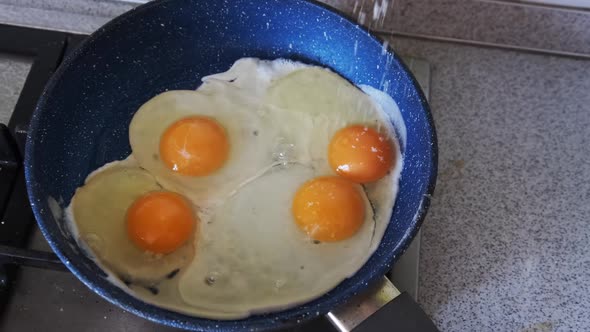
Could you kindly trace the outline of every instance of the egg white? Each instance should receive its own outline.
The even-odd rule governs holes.
[[[332,72],[318,67],[298,67],[290,71],[276,71],[277,75],[270,78],[252,78],[254,82],[261,81],[266,93],[253,94],[263,99],[257,115],[273,124],[282,167],[275,167],[241,188],[223,204],[207,212],[211,217],[196,243],[198,255],[187,267],[179,282],[179,293],[184,301],[196,308],[205,308],[238,318],[254,313],[285,308],[316,298],[356,272],[367,261],[382,237],[391,215],[399,172],[395,170],[384,178],[361,189],[365,198],[366,218],[360,231],[349,239],[333,243],[314,244],[295,224],[290,209],[293,197],[298,187],[313,177],[334,174],[327,162],[327,152],[330,139],[337,130],[352,124],[364,124],[374,127],[391,138],[391,144],[397,145],[394,130],[380,103],[376,103],[364,92]],[[247,68],[249,73],[270,72],[259,67],[269,66],[258,62],[256,71],[251,68],[252,61],[243,65],[237,64],[231,68]],[[217,75],[222,79],[241,77],[234,72]],[[398,146],[396,160],[402,160]]]
[[[198,236],[194,238],[195,255],[175,277],[162,280],[154,286],[159,290],[158,294],[132,284],[127,290],[145,301],[176,311],[214,319],[234,319],[246,317],[251,314],[287,308],[320,296],[360,269],[379,245],[391,216],[402,165],[402,160],[396,133],[402,133],[403,122],[394,128],[390,121],[401,119],[396,103],[385,93],[363,86],[367,94],[330,70],[281,59],[270,61],[246,58],[237,61],[228,71],[203,78],[203,84],[195,91],[169,91],[154,97],[143,105],[134,116],[129,131],[132,154],[138,165],[155,178],[158,186],[182,194],[192,201],[201,221]],[[396,147],[397,161],[389,174],[378,181],[359,187],[365,197],[366,219],[358,233],[345,241],[316,244],[297,228],[290,211],[292,198],[299,186],[315,176],[334,175],[327,161],[327,147],[333,134],[342,127],[359,123],[372,126],[388,136]],[[230,143],[230,157],[222,168],[209,176],[199,177],[184,176],[168,169],[159,158],[159,141],[163,132],[175,121],[195,115],[214,117],[226,130]],[[92,220],[74,214],[76,224],[97,222]],[[114,270],[109,258],[95,252],[101,262]],[[92,174],[92,179],[97,178],[109,168]],[[93,203],[100,206],[102,197],[96,196]],[[102,204],[105,210],[115,203]]]
[[[244,187],[215,211],[207,223],[202,225],[200,237],[196,242],[198,255],[185,270],[179,281],[179,291],[184,301],[193,306],[244,316],[252,313],[288,307],[315,298],[358,270],[370,250],[374,230],[373,213],[361,186],[357,188],[365,199],[365,221],[356,235],[342,242],[320,243],[311,239],[295,225],[291,212],[291,204],[296,191],[300,185],[316,176],[313,169],[295,163],[282,167],[277,167]]]
[[[174,252],[167,255],[148,253],[138,248],[129,240],[126,230],[126,212],[129,206],[139,197],[152,191],[157,191],[162,189],[151,174],[137,167],[127,167],[125,162],[116,162],[89,177],[84,186],[78,188],[71,202],[73,218],[76,222],[76,232],[87,248],[91,250],[107,267],[111,269],[123,280],[149,286],[159,282],[172,272],[183,267],[193,258],[194,252],[193,242],[189,241]]]
[[[347,126],[355,124],[361,124],[373,127],[388,136],[392,138],[393,127],[381,110],[380,105],[375,103],[368,95],[335,73],[320,67],[308,67],[294,71],[278,79],[270,85],[263,104],[267,113],[283,121],[277,121],[281,135],[286,142],[292,143],[295,151],[292,159],[300,163],[312,165],[317,169],[328,174],[332,173],[327,160],[327,153],[330,140],[337,131]],[[393,137],[391,144],[397,144]]]
[[[181,193],[199,205],[207,205],[222,201],[230,194],[251,178],[261,174],[272,166],[273,132],[272,126],[256,115],[256,104],[242,98],[242,94],[229,86],[219,85],[216,90],[203,93],[199,91],[169,91],[156,96],[143,105],[134,116],[129,127],[129,138],[133,155],[140,166],[155,176],[158,182],[165,188]],[[207,176],[186,176],[169,169],[160,158],[159,149],[160,139],[167,128],[175,122],[191,116],[205,116],[213,118],[225,128],[230,146],[230,151],[228,159],[222,168]]]

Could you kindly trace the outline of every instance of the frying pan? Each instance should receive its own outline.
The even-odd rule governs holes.
[[[47,85],[34,113],[28,133],[25,157],[25,174],[31,204],[42,233],[61,260],[88,287],[114,304],[143,317],[170,326],[200,331],[251,331],[283,328],[325,314],[342,330],[349,330],[365,317],[349,305],[377,293],[381,285],[381,301],[396,294],[383,276],[408,246],[423,220],[434,188],[437,169],[437,150],[435,130],[427,102],[416,81],[401,60],[377,38],[347,19],[317,3],[300,0],[241,0],[223,1],[159,0],[139,7],[115,19],[97,31],[64,61]],[[367,84],[384,90],[398,103],[407,128],[407,141],[402,152],[404,160],[398,195],[391,220],[376,252],[358,272],[318,299],[284,311],[256,315],[240,320],[219,321],[188,316],[156,307],[133,297],[107,280],[103,271],[81,251],[65,223],[62,212],[78,187],[91,171],[108,162],[126,157],[129,153],[128,126],[132,116],[139,106],[157,94],[171,89],[196,89],[202,76],[227,70],[233,62],[242,57],[287,58],[328,67],[356,84]],[[421,313],[413,314],[417,307],[405,294],[386,305],[354,331],[383,329],[387,326],[404,326],[424,331],[435,326]],[[370,293],[362,292],[373,287]]]

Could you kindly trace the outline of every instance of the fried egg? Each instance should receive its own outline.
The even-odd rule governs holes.
[[[86,184],[77,191],[72,201],[74,226],[79,228],[81,242],[87,243],[98,260],[117,275],[141,281],[127,286],[126,290],[147,302],[176,311],[214,319],[236,319],[259,313],[288,308],[319,297],[359,270],[378,246],[391,217],[402,160],[396,132],[403,132],[403,123],[395,130],[390,121],[401,118],[395,102],[385,93],[369,87],[360,89],[330,70],[281,59],[270,61],[247,58],[237,61],[227,72],[206,76],[198,90],[167,91],[149,100],[134,115],[129,128],[129,137],[134,165],[117,162],[90,175]],[[101,237],[112,237],[111,253],[93,245],[87,234],[101,221],[92,215],[99,205],[106,212],[102,217],[112,219],[108,231],[101,231]],[[157,236],[164,228],[141,209],[143,205],[156,206],[155,210],[173,211],[180,221],[167,237]],[[160,259],[156,268],[147,260],[142,255]],[[133,175],[142,181],[119,179]],[[125,248],[120,258],[117,254],[117,247]],[[147,290],[141,282],[151,282]],[[164,205],[153,205],[152,198]]]
[[[272,132],[260,130],[271,126],[257,115],[255,105],[234,91],[229,86],[219,85],[216,90],[205,94],[198,91],[171,91],[160,94],[143,105],[134,116],[129,127],[129,139],[133,154],[139,165],[153,175],[162,186],[181,193],[202,205],[221,200],[245,182],[268,169],[272,166]],[[209,172],[190,171],[198,168]],[[203,147],[209,148],[206,152],[201,151]]]
[[[266,61],[248,58],[236,62],[227,72],[204,77],[202,86],[196,91],[169,91],[156,96],[140,107],[132,119],[129,129],[129,138],[133,154],[141,167],[149,171],[163,186],[180,192],[202,205],[219,203],[241,186],[267,171],[279,162],[286,146],[278,138],[276,123],[281,119],[265,113],[262,105],[267,88],[273,80],[305,65],[285,60]],[[191,171],[196,163],[209,172]],[[222,135],[207,128],[212,126],[221,128]],[[203,151],[203,147],[208,147],[208,151]]]
[[[121,163],[116,163],[91,176],[82,187],[78,188],[71,202],[72,215],[75,221],[78,235],[83,242],[105,266],[109,268],[122,279],[126,282],[134,282],[144,285],[151,285],[157,283],[173,272],[185,266],[192,258],[194,254],[194,247],[192,241],[187,240],[194,237],[194,233],[192,229],[184,234],[188,239],[175,248],[174,252],[164,255],[142,249],[131,241],[126,230],[127,225],[126,221],[127,211],[137,199],[151,192],[158,192],[162,190],[151,174],[137,167],[128,167]]]
[[[268,88],[268,92],[265,98],[265,105],[269,112],[287,120],[277,121],[284,140],[293,146],[296,151],[292,154],[297,161],[306,164],[311,164],[327,173],[334,169],[327,162],[330,143],[336,133],[349,126],[354,125],[371,128],[387,137],[392,137],[393,129],[388,116],[382,110],[379,104],[375,103],[368,95],[338,75],[326,69],[318,67],[307,67],[295,71],[278,79]],[[390,169],[393,163],[381,169],[379,179]],[[386,142],[385,146],[395,146],[396,142],[390,138],[391,142]],[[348,156],[354,150],[349,143]],[[346,156],[347,152],[342,148],[340,154]],[[370,181],[378,178],[369,176]]]
[[[361,186],[355,184],[352,188],[361,200],[357,213],[363,218],[361,227],[354,236],[344,241],[332,242],[316,241],[298,228],[292,217],[291,206],[298,188],[316,175],[312,168],[295,164],[272,170],[244,187],[215,211],[207,224],[203,226],[201,235],[197,243],[198,255],[179,279],[179,290],[183,300],[192,306],[233,314],[237,317],[245,317],[252,313],[280,309],[304,302],[325,292],[356,271],[366,258],[370,249],[374,230],[373,213]]]

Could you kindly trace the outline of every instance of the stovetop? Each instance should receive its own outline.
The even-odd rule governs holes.
[[[22,165],[22,158],[29,119],[45,84],[65,56],[79,45],[87,36],[68,33],[4,25],[0,26],[0,251],[11,251],[14,257],[9,260],[0,256],[0,331],[129,331],[154,331],[161,332],[178,330],[153,323],[125,311],[101,298],[83,285],[80,281],[61,266],[37,228],[28,202]],[[420,237],[419,233],[410,247],[395,265],[390,276],[398,288],[416,298],[418,289],[418,264]],[[428,96],[430,82],[430,69],[427,62],[407,57],[405,61]],[[290,331],[333,331],[332,327],[323,317]],[[48,252],[36,261],[27,260],[28,264],[38,267],[24,266],[18,256],[27,256],[29,250]]]

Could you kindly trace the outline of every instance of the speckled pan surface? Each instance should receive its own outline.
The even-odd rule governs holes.
[[[51,246],[73,273],[89,287],[110,301],[145,318],[179,328],[210,331],[266,330],[294,324],[327,312],[364,288],[371,281],[382,276],[409,244],[425,215],[435,183],[437,167],[436,137],[430,113],[425,99],[414,79],[397,57],[384,48],[381,42],[353,23],[318,4],[297,0],[248,0],[214,1],[161,0],[139,7],[114,20],[93,34],[83,46],[68,57],[47,86],[31,122],[27,144],[25,166],[27,185],[33,210],[42,231]],[[104,278],[104,273],[89,259],[83,255],[65,225],[60,213],[88,173],[107,162],[125,157],[130,151],[127,135],[130,119],[140,105],[158,93],[172,89],[195,89],[204,75],[227,70],[234,61],[246,56],[270,59],[282,57],[329,67],[357,84],[368,84],[390,93],[399,105],[407,127],[407,143],[399,193],[391,222],[377,251],[359,272],[319,299],[285,311],[253,316],[245,320],[217,321],[187,316],[148,305],[129,295]]]

